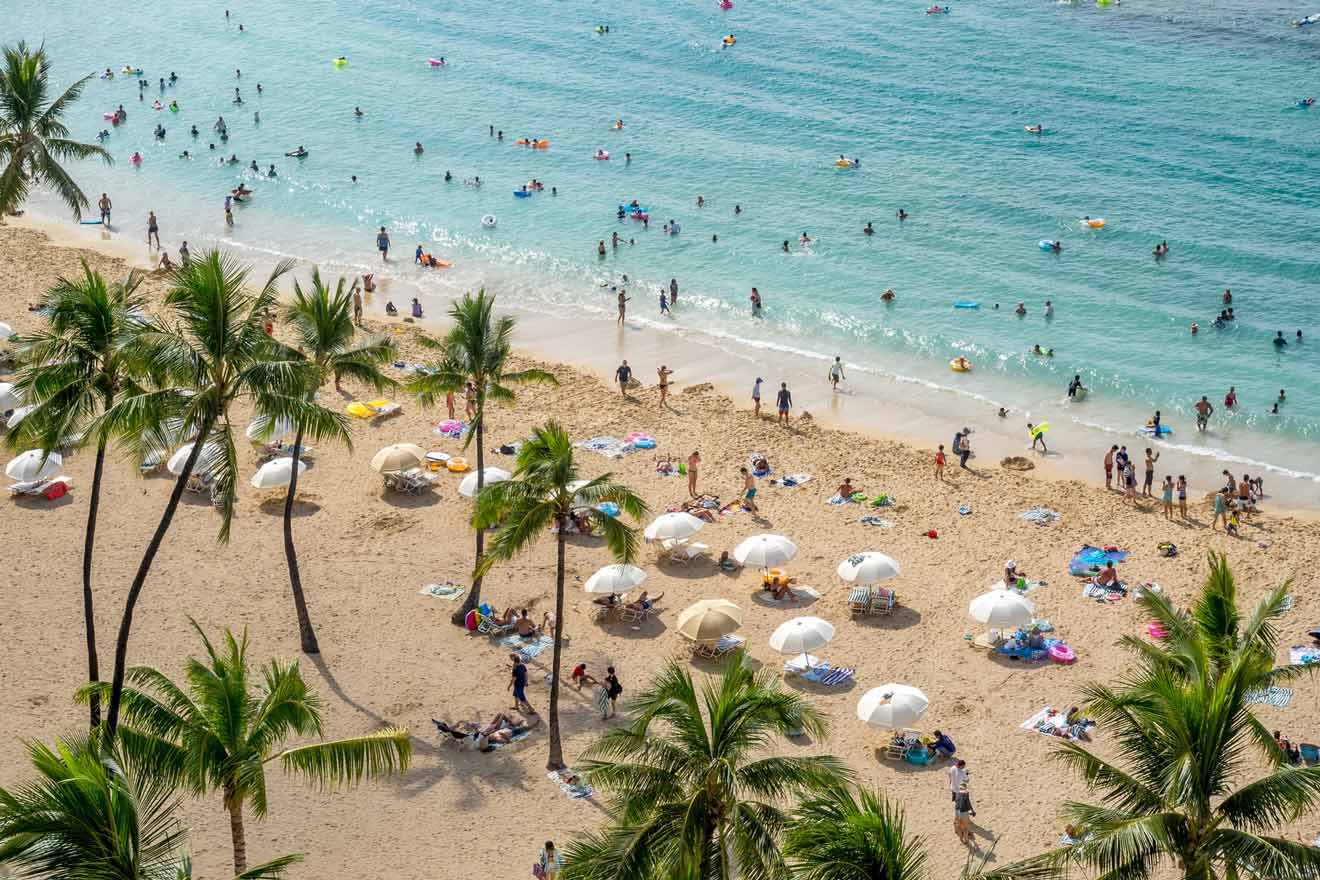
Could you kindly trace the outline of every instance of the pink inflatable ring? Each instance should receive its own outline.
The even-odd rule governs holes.
[[[1051,660],[1057,663],[1064,664],[1070,664],[1076,661],[1076,657],[1073,651],[1065,644],[1054,644],[1048,650],[1048,655]]]

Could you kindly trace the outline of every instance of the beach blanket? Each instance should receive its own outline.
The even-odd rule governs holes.
[[[1070,725],[1066,724],[1066,712],[1055,711],[1052,707],[1045,707],[1019,726],[1024,730],[1034,731],[1043,735],[1073,740],[1077,740],[1082,732],[1092,726],[1092,721],[1084,724]]]
[[[567,797],[574,800],[591,797],[594,793],[592,786],[582,781],[577,773],[568,768],[547,772],[547,778],[558,785]]]
[[[536,657],[548,647],[552,646],[555,640],[551,637],[543,635],[534,640],[529,640],[515,634],[500,638],[497,642],[501,645],[517,652],[523,661],[527,662]]]
[[[851,680],[855,672],[855,668],[834,668],[827,662],[806,670],[799,676],[807,681],[824,686],[838,686]]]
[[[861,524],[885,528],[892,528],[894,523],[886,519],[871,515],[864,515],[858,520]]]
[[[1244,703],[1253,704],[1260,704],[1267,705],[1277,708],[1284,708],[1288,706],[1293,696],[1293,689],[1276,686],[1272,686],[1267,689],[1259,689],[1248,691],[1243,694]]]
[[[1290,663],[1295,664],[1305,664],[1320,663],[1320,646],[1295,645],[1290,648],[1289,653]]]
[[[743,512],[746,510],[741,500],[736,500],[722,507],[719,512],[721,516],[728,516]]]
[[[492,751],[497,750],[526,738],[531,735],[531,731],[527,730],[523,730],[513,735],[508,742],[489,742],[483,751]]]
[[[443,584],[425,584],[418,594],[434,598],[446,599],[453,601],[458,599],[466,592],[466,588],[458,586],[449,581]]]
[[[1280,605],[1280,612],[1287,612],[1291,610],[1293,606],[1293,596],[1290,594],[1286,594],[1283,598]]]
[[[960,516],[966,516],[971,515],[972,511],[972,506],[964,504],[958,508],[958,512]]]
[[[449,437],[453,439],[460,439],[467,429],[467,425],[459,421],[451,419],[446,419],[433,427],[432,432],[437,435]]]
[[[1117,601],[1126,595],[1126,585],[1121,581],[1116,588],[1108,588],[1090,583],[1085,584],[1082,589],[1082,597],[1094,599],[1100,602],[1111,601]]]
[[[580,448],[600,454],[608,458],[622,458],[627,444],[617,438],[609,436],[597,436],[576,444]]]
[[[793,488],[811,481],[813,475],[804,473],[786,475],[781,479],[772,479],[769,481],[772,486],[777,486],[781,488]]]
[[[795,601],[816,600],[823,598],[822,593],[808,586],[791,587],[790,591]],[[782,607],[791,603],[788,598],[776,600],[772,592],[762,589],[753,599],[759,603],[773,607]]]
[[[1069,564],[1069,573],[1075,576],[1087,576],[1093,574],[1108,562],[1120,563],[1126,559],[1127,552],[1115,549],[1107,550],[1089,545],[1084,545],[1073,556]]]
[[[1061,514],[1049,508],[1042,506],[1036,506],[1017,514],[1018,518],[1029,521],[1041,526],[1046,526],[1061,519]]]
[[[842,506],[850,503],[854,503],[852,498],[843,498],[837,492],[826,500],[825,503],[836,506]]]

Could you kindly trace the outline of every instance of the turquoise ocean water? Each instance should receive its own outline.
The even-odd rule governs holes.
[[[118,103],[130,113],[108,142],[117,164],[78,169],[89,193],[111,192],[117,229],[135,234],[154,207],[171,253],[181,240],[310,258],[340,268],[374,264],[374,228],[386,224],[395,238],[395,271],[412,278],[411,251],[418,241],[457,265],[425,277],[439,288],[487,283],[509,301],[561,314],[610,313],[614,304],[599,285],[630,275],[635,311],[652,317],[657,286],[676,276],[683,290],[675,322],[730,347],[748,343],[824,357],[840,354],[860,372],[898,377],[1109,431],[1130,433],[1140,415],[1159,408],[1184,453],[1270,465],[1310,482],[1320,470],[1320,268],[1315,257],[1320,218],[1320,107],[1299,109],[1297,99],[1320,92],[1320,31],[1289,28],[1286,22],[1320,9],[1286,4],[1136,0],[1103,8],[1035,0],[950,0],[950,15],[925,15],[922,0],[796,3],[737,0],[729,11],[710,2],[579,4],[540,0],[504,4],[322,1],[228,5],[190,0],[135,7],[55,1],[26,8],[8,35],[48,45],[61,81],[106,67],[141,66],[152,84],[139,103],[136,77],[91,81],[71,120],[77,136],[91,137]],[[1229,384],[1238,387],[1240,411],[1217,413],[1210,436],[1191,431],[1191,403],[1204,392],[1218,406]],[[230,232],[222,226],[222,196],[241,178],[257,191]],[[615,206],[634,197],[651,208],[651,227],[615,218]],[[1093,391],[1083,406],[1059,403],[1074,371]],[[638,242],[599,261],[594,246],[615,231]],[[1228,330],[1210,326],[1227,287],[1239,318]],[[560,192],[517,200],[511,190],[534,176]],[[179,114],[149,109],[172,70],[181,78],[161,99],[180,102]],[[1308,340],[1278,353],[1269,341],[1277,329]],[[756,285],[768,304],[761,320],[750,316],[747,295]],[[946,363],[960,353],[977,365],[972,375],[952,375]],[[242,171],[252,159],[279,172],[274,181]],[[550,139],[544,152],[514,145],[523,135]],[[220,113],[230,124],[227,145],[209,130]],[[1035,342],[1057,351],[1052,361],[1026,355]],[[839,153],[862,159],[857,170],[832,167]],[[1289,397],[1278,417],[1266,412],[1282,387]],[[1039,239],[1061,239],[1061,256],[1039,250]],[[1107,218],[1104,230],[1082,228],[1083,215]],[[282,155],[300,143],[311,151],[302,162]],[[1173,250],[1157,263],[1150,249],[1164,239]],[[218,167],[220,153],[236,153],[243,165]],[[981,310],[953,310],[956,300],[980,300]],[[677,237],[660,232],[670,217],[683,226]],[[889,307],[877,298],[886,286],[899,294]],[[816,240],[808,251],[795,244],[803,230]],[[1043,122],[1044,137],[1022,130]]]

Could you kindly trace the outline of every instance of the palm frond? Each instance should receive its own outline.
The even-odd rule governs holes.
[[[405,728],[391,727],[372,734],[339,740],[318,742],[288,749],[266,760],[278,760],[287,772],[302,776],[324,788],[355,784],[364,778],[376,778],[405,771],[410,764],[411,748],[409,734]]]

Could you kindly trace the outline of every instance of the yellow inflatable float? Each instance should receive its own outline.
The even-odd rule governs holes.
[[[841,167],[852,167],[853,163],[845,159],[835,160],[834,165]]]
[[[468,470],[468,465],[466,461],[463,457],[452,457],[444,464],[448,471],[456,473],[464,472]]]
[[[344,66],[348,64],[348,58],[341,56],[336,58],[332,62],[335,66],[340,67]]]
[[[1091,228],[1103,228],[1106,224],[1106,220],[1103,218],[1092,218],[1086,217],[1083,222]]]
[[[968,372],[972,370],[972,364],[964,357],[961,356],[950,361],[949,366],[952,371],[959,372]]]

